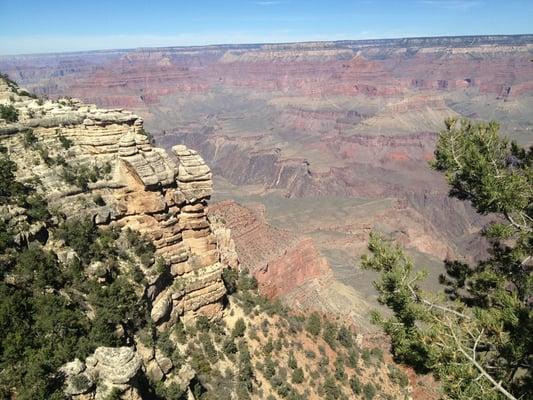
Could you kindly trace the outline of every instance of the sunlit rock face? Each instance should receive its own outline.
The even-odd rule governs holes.
[[[196,152],[183,146],[174,146],[172,158],[165,150],[153,147],[144,133],[142,118],[121,109],[106,110],[74,100],[40,102],[27,96],[16,94],[5,82],[0,88],[0,98],[10,103],[10,97],[21,118],[15,123],[0,123],[0,134],[13,135],[30,126],[40,142],[53,143],[60,136],[73,143],[68,150],[68,163],[107,170],[106,177],[90,183],[86,193],[56,177],[60,172],[57,166],[38,165],[31,168],[19,168],[19,173],[27,177],[36,175],[43,183],[44,192],[52,204],[71,211],[70,216],[89,215],[100,225],[114,224],[136,230],[152,239],[157,248],[156,255],[162,257],[167,266],[163,274],[151,268],[144,271],[151,285],[146,289],[154,305],[152,312],[158,323],[172,323],[178,316],[190,313],[206,313],[213,317],[220,309],[219,303],[226,291],[219,275],[223,267],[215,239],[206,216],[207,202],[212,193],[211,170]],[[12,158],[22,166],[30,165],[23,148],[14,138],[9,146]],[[90,201],[82,201],[99,195],[103,201],[100,205]],[[166,284],[160,283],[169,274]]]
[[[184,146],[175,146],[171,153],[153,146],[144,132],[142,118],[121,109],[104,109],[72,99],[52,101],[33,98],[7,81],[0,80],[0,104],[13,106],[18,114],[18,121],[12,122],[0,119],[0,140],[10,157],[17,165],[17,181],[31,179],[39,183],[38,190],[47,200],[49,209],[62,213],[62,218],[89,218],[98,226],[137,231],[155,244],[155,257],[139,265],[143,278],[142,292],[137,294],[147,301],[151,321],[159,332],[171,327],[180,319],[187,321],[203,314],[211,319],[221,317],[226,291],[221,275],[225,267],[237,268],[238,262],[228,233],[219,244],[207,216],[207,204],[212,192],[211,170],[198,154]],[[169,359],[157,351],[144,351],[140,341],[131,347],[109,348],[100,347],[84,361],[74,360],[63,367],[67,379],[64,391],[78,399],[104,399],[115,386],[130,400],[140,398],[135,388],[136,377],[140,369],[161,379],[177,380],[187,387],[195,371],[178,371]],[[18,234],[17,241],[39,239],[47,229],[42,223],[29,227],[23,211],[11,206],[1,206],[2,215]],[[64,248],[62,242],[44,235],[43,243],[56,253],[61,263],[66,263],[77,255]],[[98,278],[103,262],[93,262],[84,272]],[[24,137],[29,133],[38,145],[29,152]],[[129,276],[128,265],[118,265],[119,273]],[[75,179],[66,179],[66,170],[73,171]],[[77,179],[83,174],[89,177],[83,184]]]

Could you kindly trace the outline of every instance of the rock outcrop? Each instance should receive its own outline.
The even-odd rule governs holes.
[[[289,231],[275,228],[269,225],[260,211],[254,211],[233,201],[223,201],[213,205],[210,210],[210,219],[217,221],[223,221],[233,240],[230,245],[235,246],[235,258],[237,254],[242,267],[247,269],[257,278],[261,292],[271,298],[287,296],[307,282],[327,276],[331,273],[330,267],[324,257],[320,255],[313,242],[309,237],[299,236]],[[300,306],[298,303],[292,306]]]
[[[207,203],[212,193],[211,170],[196,152],[183,146],[174,146],[172,156],[164,150],[153,147],[143,129],[143,120],[137,116],[121,109],[104,110],[73,99],[63,99],[56,102],[32,98],[9,82],[0,80],[0,103],[13,108],[18,114],[18,121],[0,120],[0,141],[17,165],[17,180],[33,179],[40,182],[39,189],[51,208],[68,212],[67,218],[80,217],[89,218],[98,225],[136,231],[151,241],[155,247],[155,256],[140,266],[146,283],[143,295],[148,301],[152,322],[159,331],[169,328],[180,319],[186,321],[200,314],[213,318],[220,317],[226,290],[220,274],[227,267],[226,256],[221,257],[224,247],[232,243],[227,239],[219,245],[207,217]],[[67,378],[65,390],[70,395],[105,398],[115,386],[123,393],[122,398],[139,398],[131,384],[140,368],[156,381],[167,377],[187,385],[195,371],[175,370],[172,361],[153,349],[146,349],[141,356],[142,344],[138,343],[137,347],[99,348],[83,362],[76,360],[65,365],[63,370]],[[19,241],[37,238],[44,226],[27,226],[26,215],[15,207],[2,206],[6,220],[15,230],[20,227]],[[87,266],[86,273],[105,283],[106,272],[103,263],[96,261]],[[76,256],[58,250],[58,258],[66,262]]]
[[[43,192],[53,205],[68,206],[73,215],[87,214],[100,225],[113,224],[138,231],[152,239],[156,247],[156,255],[164,260],[165,270],[158,274],[154,269],[146,270],[150,284],[147,291],[154,305],[152,313],[159,323],[171,313],[174,319],[183,314],[201,312],[214,316],[221,308],[216,305],[226,293],[220,275],[223,267],[215,238],[206,216],[207,201],[212,193],[211,171],[195,151],[179,145],[173,148],[175,160],[164,150],[152,146],[144,133],[142,119],[129,112],[120,109],[104,110],[72,99],[56,102],[46,101],[41,104],[35,99],[17,94],[7,83],[0,83],[0,101],[13,105],[20,115],[16,123],[0,122],[0,133],[4,143],[8,144],[14,160],[24,168],[19,168],[20,179],[38,178],[43,182]],[[61,166],[40,164],[31,169],[25,167],[32,164],[31,155],[13,134],[26,130],[33,125],[32,131],[38,141],[50,144],[49,148],[60,146],[59,140],[69,140],[67,165],[83,166],[98,171],[106,170],[84,190],[61,179]],[[103,202],[99,204],[86,200],[99,195]],[[162,285],[161,281],[168,273],[171,277],[167,285]],[[180,290],[171,287],[178,280]],[[34,115],[39,115],[39,122],[27,124],[36,121]]]
[[[77,359],[64,365],[61,369],[65,376],[65,393],[76,399],[84,399],[93,398],[97,400],[107,399],[114,390],[118,390],[123,394],[121,398],[135,400],[141,398],[138,392],[132,384],[141,369],[141,359],[134,349],[130,347],[122,347],[116,348],[100,347],[83,362]],[[96,386],[96,392],[93,394],[86,394]]]

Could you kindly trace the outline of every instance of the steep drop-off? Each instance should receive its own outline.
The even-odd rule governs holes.
[[[274,228],[287,230],[294,238],[311,237],[313,247],[325,257],[334,274],[333,282],[350,285],[363,296],[372,297],[370,277],[357,268],[359,257],[364,250],[370,229],[383,231],[404,243],[431,270],[446,257],[482,254],[486,246],[474,238],[485,222],[468,205],[448,198],[448,189],[442,177],[428,168],[436,138],[445,118],[463,115],[473,119],[500,120],[503,131],[523,144],[532,144],[533,72],[532,68],[533,36],[516,35],[272,44],[160,48],[94,52],[0,57],[0,69],[36,92],[53,97],[64,95],[75,96],[102,106],[133,108],[142,118],[158,144],[169,151],[179,143],[195,149],[212,168],[216,189],[215,200],[237,199],[245,207],[263,203],[266,222]],[[244,242],[242,234],[235,245],[243,257],[258,257],[248,263],[251,270],[266,270],[262,252],[246,252],[238,242]],[[298,263],[298,253],[286,251],[288,264]],[[278,242],[266,255],[287,248]],[[297,290],[301,299],[314,297],[315,291],[310,289],[313,295]],[[274,295],[288,291],[272,287],[267,291]],[[313,284],[302,277],[305,287]],[[285,283],[281,275],[276,280]]]
[[[329,269],[310,241],[268,226],[250,213],[246,219],[234,218],[247,212],[235,203],[219,203],[208,218],[207,203],[212,193],[211,171],[198,154],[182,145],[173,146],[171,154],[150,144],[139,117],[121,109],[106,110],[72,99],[44,100],[19,89],[12,81],[0,79],[0,171],[2,204],[0,208],[1,310],[0,395],[19,400],[61,398],[80,400],[201,399],[289,399],[351,398],[367,393],[397,398],[408,397],[417,381],[410,370],[408,374],[393,363],[381,339],[356,331],[352,323],[330,316],[296,313],[256,293],[257,280],[239,269],[236,248],[243,256],[243,264],[254,269],[259,254],[264,257],[263,270],[255,271],[263,291],[271,295],[289,295]],[[254,231],[259,230],[264,241],[253,241]],[[235,238],[251,240],[232,241],[229,228],[236,229]]]

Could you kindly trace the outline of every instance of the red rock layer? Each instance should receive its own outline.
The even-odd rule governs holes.
[[[219,86],[317,97],[341,95],[350,96],[360,95],[384,97],[421,91],[461,91],[471,88],[505,97],[531,93],[532,76],[530,63],[532,38],[527,36],[499,38],[476,38],[478,45],[468,38],[412,40],[387,40],[364,43],[357,42],[249,46],[237,47],[211,46],[203,48],[162,48],[68,54],[6,57],[0,57],[0,69],[30,88],[46,94],[76,96],[100,105],[130,107],[146,110],[149,105],[159,102],[161,97],[174,93],[205,93]]]
[[[257,279],[262,293],[270,297],[277,297],[287,295],[307,281],[327,275],[331,271],[327,262],[320,254],[310,238],[299,237],[292,233],[268,225],[263,216],[258,211],[254,211],[233,201],[222,201],[212,205],[209,210],[210,217],[215,217],[223,221],[231,231],[231,236],[235,243],[242,267],[248,268]]]

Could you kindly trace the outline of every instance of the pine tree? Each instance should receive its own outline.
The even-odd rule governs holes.
[[[490,243],[489,256],[476,265],[447,260],[440,281],[444,286],[444,293],[433,295],[422,291],[417,284],[423,279],[424,273],[413,273],[413,262],[399,246],[385,240],[377,234],[371,234],[369,245],[370,254],[363,259],[363,266],[380,272],[379,280],[375,282],[380,301],[393,311],[393,317],[385,319],[376,312],[373,317],[391,337],[393,353],[398,361],[406,363],[422,371],[432,371],[441,380],[443,388],[450,397],[457,399],[509,399],[526,398],[533,391],[533,314],[531,303],[533,296],[532,256],[533,252],[533,173],[532,169],[533,151],[524,149],[498,134],[498,123],[474,123],[467,120],[450,119],[446,123],[446,129],[440,134],[432,167],[436,170],[444,173],[451,188],[449,195],[470,202],[479,214],[493,216],[496,221],[487,226],[482,233]]]

